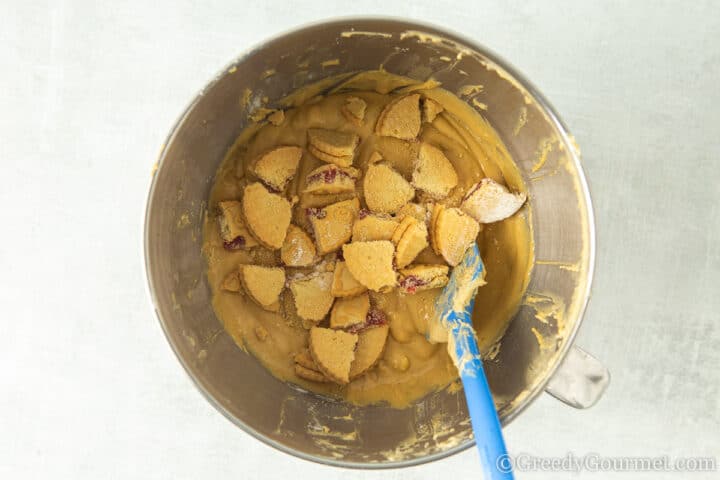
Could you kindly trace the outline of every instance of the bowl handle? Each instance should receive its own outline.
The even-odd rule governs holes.
[[[584,409],[593,406],[602,396],[610,382],[610,374],[607,368],[597,359],[579,347],[573,346],[560,366],[546,386],[545,391],[566,404],[575,408]]]

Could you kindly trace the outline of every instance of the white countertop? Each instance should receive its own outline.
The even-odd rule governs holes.
[[[536,84],[557,108],[580,144],[597,212],[599,251],[593,297],[577,342],[608,364],[614,378],[604,398],[591,410],[575,411],[544,395],[505,430],[510,452],[537,456],[628,455],[684,457],[720,454],[720,96],[720,5],[716,2],[515,2],[480,3],[460,10],[447,0],[325,2],[299,0],[291,13],[284,2],[180,1],[121,2],[60,1],[4,2],[0,7],[0,170],[3,237],[0,255],[2,317],[0,321],[0,478],[168,478],[359,479],[480,478],[474,449],[427,466],[380,472],[342,471],[293,458],[258,442],[228,422],[203,399],[176,361],[150,308],[145,291],[141,251],[142,216],[151,167],[167,131],[196,91],[233,57],[264,38],[313,20],[339,15],[386,14],[434,22],[475,39],[505,57]],[[560,472],[519,473],[518,478],[572,478]],[[629,473],[583,474],[583,478],[646,478]],[[651,478],[684,478],[684,474],[659,474]],[[716,473],[695,474],[687,478],[715,478]]]

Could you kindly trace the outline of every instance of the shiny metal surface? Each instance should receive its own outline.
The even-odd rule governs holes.
[[[566,356],[561,366],[555,373],[546,386],[546,392],[563,402],[575,408],[583,409],[592,407],[601,397],[610,383],[610,375],[606,367],[597,359],[577,346],[573,346]]]
[[[335,74],[383,67],[390,72],[423,80],[432,75],[452,92],[467,84],[483,84],[487,109],[480,112],[497,130],[522,171],[529,188],[537,262],[527,291],[535,300],[521,307],[514,317],[495,359],[486,363],[486,370],[502,422],[510,422],[541,392],[571,346],[588,299],[594,263],[594,222],[590,199],[574,141],[550,106],[534,88],[510,67],[476,44],[435,28],[396,20],[358,19],[316,24],[271,40],[237,60],[208,85],[190,105],[166,141],[148,198],[145,237],[146,267],[151,294],[159,320],[178,358],[204,395],[223,414],[250,434],[284,451],[311,460],[337,465],[362,468],[407,466],[440,458],[472,446],[472,437],[462,392],[435,392],[405,411],[378,406],[360,408],[322,398],[276,380],[251,356],[239,349],[224,331],[212,311],[200,245],[205,202],[217,166],[240,131],[247,125],[249,111],[239,102],[245,88],[252,90],[250,109],[265,95],[271,102],[304,85]],[[539,163],[538,150],[548,141],[557,146]],[[351,31],[383,32],[383,36],[342,34]],[[518,120],[524,108],[525,124],[517,130]],[[299,63],[307,64],[306,73],[297,73]],[[261,74],[269,69],[277,73],[266,77]]]

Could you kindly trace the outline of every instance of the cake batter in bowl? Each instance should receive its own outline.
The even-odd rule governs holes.
[[[256,358],[237,345],[213,312],[206,260],[201,250],[210,189],[218,168],[240,133],[254,122],[272,114],[283,97],[326,79],[330,87],[339,77],[377,69],[420,82],[438,82],[442,88],[456,95],[486,120],[506,146],[527,189],[529,206],[525,217],[534,247],[532,267],[519,305],[500,341],[494,344],[484,365],[502,423],[513,420],[550,382],[551,393],[576,406],[589,406],[599,397],[607,383],[607,372],[593,359],[571,345],[589,296],[594,258],[594,226],[589,195],[580,163],[578,146],[547,102],[513,69],[478,45],[436,28],[396,20],[349,19],[310,26],[269,41],[232,63],[199,94],[178,122],[164,146],[153,177],[146,214],[145,255],[150,293],[160,322],[179,360],[205,397],[230,420],[264,442],[302,458],[341,466],[370,468],[413,465],[443,457],[472,446],[472,432],[460,384],[452,383],[406,405],[380,403],[361,406],[314,393],[274,377]],[[583,387],[582,392],[568,388],[570,384]]]

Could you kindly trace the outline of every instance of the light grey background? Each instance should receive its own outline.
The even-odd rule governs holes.
[[[196,91],[232,58],[267,37],[310,21],[336,15],[387,14],[434,22],[469,36],[499,53],[526,74],[554,104],[580,143],[597,211],[599,253],[593,298],[577,342],[606,362],[614,377],[605,397],[590,411],[574,411],[544,395],[505,431],[511,453],[552,456],[577,455],[720,456],[720,171],[720,5],[716,2],[491,2],[409,1],[295,2],[169,1],[10,2],[0,1],[0,193],[2,236],[0,252],[0,478],[244,478],[351,479],[480,478],[474,450],[431,465],[385,472],[342,471],[305,462],[275,451],[248,436],[218,414],[193,387],[168,347],[146,298],[141,255],[142,214],[152,165],[167,131]],[[584,478],[715,478],[716,474],[582,474]],[[518,473],[518,478],[567,478],[559,472]]]

